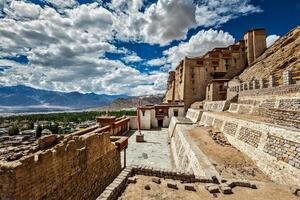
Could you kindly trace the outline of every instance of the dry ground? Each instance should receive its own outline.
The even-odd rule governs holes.
[[[152,177],[137,175],[137,184],[129,184],[119,199],[120,200],[185,200],[200,200],[198,199],[207,200],[219,199],[222,200],[299,200],[299,198],[293,195],[289,192],[288,188],[271,183],[257,183],[258,189],[252,189],[248,188],[236,187],[233,190],[233,194],[229,195],[225,195],[218,193],[216,198],[214,196],[204,189],[204,184],[195,184],[196,188],[196,192],[184,190],[184,186],[179,182],[181,181],[176,181],[179,189],[177,190],[171,189],[166,186],[167,185],[166,180],[162,179],[162,184],[156,184],[151,181]],[[150,190],[144,190],[144,185],[149,184],[151,188]]]
[[[245,179],[250,180],[265,181],[269,181],[269,178],[260,171],[256,165],[254,161],[252,161],[249,157],[238,150],[232,146],[223,146],[217,143],[213,140],[208,132],[209,128],[198,127],[193,129],[189,133],[189,135],[192,139],[208,158],[215,167],[222,177],[229,178]]]

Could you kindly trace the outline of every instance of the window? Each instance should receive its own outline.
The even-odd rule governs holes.
[[[145,111],[142,111],[142,116],[145,116]]]
[[[174,110],[174,116],[178,116],[178,110]]]
[[[236,64],[237,63],[237,59],[235,57],[234,59],[234,63]]]

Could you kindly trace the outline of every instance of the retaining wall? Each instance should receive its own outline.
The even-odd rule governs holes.
[[[192,173],[199,176],[207,176],[209,177],[219,175],[215,169],[205,155],[196,145],[193,141],[188,135],[187,132],[194,127],[193,125],[177,124],[170,139],[171,141],[171,148],[172,156],[177,170],[181,170]]]
[[[197,109],[189,108],[186,114],[186,118],[190,119],[191,121],[195,123],[199,121],[201,118],[201,117],[203,110]]]
[[[230,105],[230,102],[228,101],[205,101],[204,105],[203,107],[205,111],[211,111],[218,112],[223,111],[228,109]]]
[[[218,128],[221,132],[222,131],[232,145],[247,155],[257,163],[258,167],[274,181],[279,183],[291,185],[298,184],[300,183],[300,133],[298,129],[286,128],[272,124],[264,123],[253,120],[249,121],[227,116],[220,114],[208,112],[204,112],[200,123]]]
[[[80,132],[68,136],[51,148],[39,151],[31,155],[25,156],[18,160],[10,162],[5,161],[0,163],[0,199],[70,199],[74,200],[89,199],[96,199],[110,182],[119,174],[121,170],[120,153],[110,141],[110,136],[109,132],[103,133],[97,133],[93,132],[84,134]]]

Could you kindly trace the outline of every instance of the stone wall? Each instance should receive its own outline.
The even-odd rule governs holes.
[[[191,121],[195,123],[199,121],[201,118],[202,113],[203,111],[199,109],[195,109],[189,108],[186,114],[186,118],[190,119]]]
[[[214,167],[205,155],[197,146],[194,142],[193,139],[188,136],[187,132],[195,126],[183,124],[177,124],[172,134],[170,134],[171,146],[171,151],[175,166],[177,170],[182,170],[186,172],[192,173],[199,176],[206,176],[210,177],[218,174]]]
[[[239,92],[239,97],[250,96],[254,96],[271,95],[287,95],[293,93],[300,93],[300,84],[295,84],[291,85],[283,85],[275,87],[271,87],[259,89],[253,90],[244,90]]]
[[[216,112],[223,111],[228,109],[230,105],[230,102],[228,101],[205,101],[204,105],[203,107],[205,111],[212,111]]]
[[[120,153],[110,141],[110,136],[109,132],[102,133],[100,128],[88,133],[80,132],[66,136],[58,143],[51,148],[47,149],[41,149],[35,153],[24,157],[18,160],[10,162],[0,162],[0,199],[78,199],[96,199],[110,182],[119,174],[121,170]]]
[[[254,114],[255,114],[268,118],[272,119],[275,123],[279,125],[292,127],[300,129],[300,111],[291,111],[276,109],[270,109],[258,108],[256,109]]]
[[[211,125],[215,128],[219,128],[224,134],[232,145],[247,155],[257,163],[258,167],[274,181],[282,184],[286,184],[290,185],[299,184],[300,180],[300,169],[299,165],[300,157],[300,132],[296,129],[274,125],[274,124],[265,123],[260,121],[241,119],[230,115],[226,115],[219,113],[204,112],[200,123],[206,125]]]

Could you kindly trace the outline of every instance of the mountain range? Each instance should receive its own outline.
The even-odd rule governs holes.
[[[63,92],[43,90],[21,85],[15,86],[0,86],[0,113],[9,112],[36,112],[57,111],[74,110],[78,110],[104,106],[108,105],[116,99],[121,98],[128,98],[128,95],[112,95],[89,93],[84,94],[77,92],[68,92],[70,93]]]

